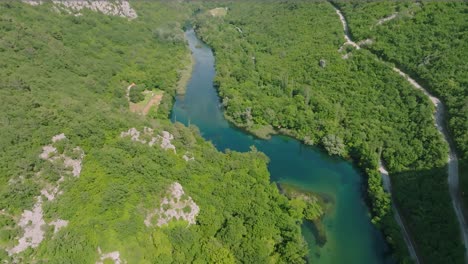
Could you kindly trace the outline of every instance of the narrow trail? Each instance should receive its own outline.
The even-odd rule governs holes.
[[[403,77],[415,88],[422,91],[431,101],[435,107],[434,120],[437,128],[449,146],[448,165],[448,180],[449,190],[452,202],[460,227],[462,239],[465,246],[465,263],[468,263],[468,230],[467,223],[462,210],[459,186],[458,161],[453,141],[450,139],[449,134],[445,126],[445,108],[440,100],[432,95],[423,87],[405,73],[394,66],[393,70]],[[420,263],[410,237],[397,209],[392,202],[395,213],[395,218],[401,218],[396,220],[402,231],[407,245],[411,255],[417,263]],[[356,43],[352,41],[349,32],[349,27],[345,18],[341,12],[336,6],[332,4],[342,23],[346,42],[342,47],[347,44],[351,45],[357,49],[361,47]],[[380,170],[382,177],[384,187],[391,195],[391,182],[388,173],[383,166],[380,166]]]
[[[160,103],[162,99],[163,95],[162,94],[158,94],[154,96],[153,96],[150,100],[145,106],[142,111],[143,115],[147,115],[149,112],[152,106],[159,106]]]
[[[416,252],[414,243],[410,236],[408,231],[399,212],[392,195],[392,191],[391,182],[388,171],[386,170],[381,161],[379,163],[379,171],[382,177],[383,187],[386,192],[390,194],[393,213],[394,213],[394,218],[398,225],[399,225],[403,235],[404,240],[408,248],[410,256],[417,264],[421,263],[418,256]]]

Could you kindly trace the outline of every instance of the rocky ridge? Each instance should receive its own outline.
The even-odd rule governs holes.
[[[101,0],[94,1],[88,0],[73,0],[69,1],[63,0],[54,0],[50,2],[52,2],[54,6],[54,10],[58,12],[63,12],[77,16],[83,15],[79,12],[84,9],[89,9],[96,12],[100,12],[106,15],[125,17],[129,19],[134,19],[138,17],[136,11],[131,7],[129,2],[124,0],[111,1]],[[35,6],[40,5],[48,2],[44,0],[23,0],[23,2]]]

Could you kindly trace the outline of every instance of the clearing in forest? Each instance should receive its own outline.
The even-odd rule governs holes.
[[[226,15],[227,13],[227,8],[225,7],[220,7],[216,8],[209,10],[209,13],[214,17],[222,17]]]
[[[147,90],[143,91],[143,93],[145,97],[143,101],[137,103],[129,102],[130,111],[136,113],[147,115],[153,106],[155,107],[156,112],[159,105],[160,104],[164,94],[164,91],[156,89],[153,90]]]

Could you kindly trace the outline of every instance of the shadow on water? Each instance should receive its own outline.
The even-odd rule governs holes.
[[[306,223],[302,226],[302,232],[309,246],[309,260],[313,263],[347,263],[351,264],[380,263],[392,263],[387,256],[388,248],[381,234],[371,223],[368,209],[362,196],[363,180],[358,170],[349,162],[339,158],[331,157],[314,147],[304,145],[300,142],[289,137],[278,135],[273,137],[269,140],[261,140],[234,127],[225,120],[222,109],[219,105],[220,100],[213,82],[215,76],[214,57],[211,49],[198,39],[193,30],[187,30],[186,37],[195,61],[191,78],[188,84],[185,96],[177,96],[171,116],[171,120],[183,123],[196,125],[205,139],[210,140],[220,152],[228,149],[244,152],[249,151],[252,145],[267,155],[270,160],[268,167],[272,181],[287,184],[324,197],[332,205],[323,218],[321,224],[316,226]],[[323,232],[326,236],[326,240],[319,235]]]

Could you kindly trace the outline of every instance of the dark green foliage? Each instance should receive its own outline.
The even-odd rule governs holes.
[[[131,102],[136,103],[137,103],[144,100],[145,96],[144,97],[143,91],[145,90],[145,86],[143,85],[137,85],[139,86],[135,86],[130,89],[129,98]]]
[[[215,50],[217,73],[216,81],[228,118],[238,125],[254,131],[256,127],[269,125],[280,131],[310,142],[319,142],[333,154],[348,155],[356,160],[360,166],[368,172],[368,191],[375,223],[381,227],[396,251],[397,258],[403,261],[408,259],[406,250],[393,218],[388,195],[383,190],[381,181],[376,169],[379,158],[383,159],[393,177],[398,177],[400,182],[394,189],[396,197],[408,197],[400,203],[405,210],[420,210],[420,217],[409,218],[410,226],[415,226],[416,243],[423,245],[426,240],[446,241],[459,235],[456,224],[451,228],[445,228],[448,222],[453,223],[455,218],[446,186],[447,172],[437,168],[445,167],[448,149],[434,125],[432,114],[434,109],[428,98],[392,70],[392,65],[379,60],[377,56],[366,50],[347,49],[349,59],[343,59],[338,50],[344,42],[342,25],[332,6],[325,2],[297,2],[293,3],[272,1],[267,4],[256,2],[235,2],[227,4],[229,11],[224,18],[214,18],[201,11],[196,21],[197,32]],[[422,247],[422,254],[433,255],[436,260],[445,255],[455,262],[460,262],[460,241],[456,240],[454,247]],[[422,188],[408,178],[396,176],[411,171],[421,180],[432,179]],[[419,198],[428,193],[438,198],[430,201]],[[387,38],[395,38],[399,30],[394,28]],[[410,59],[405,52],[394,51],[400,57]],[[417,207],[405,200],[418,200]],[[443,225],[446,232],[433,232]],[[320,60],[326,61],[326,67],[320,67]],[[432,211],[435,202],[440,212]],[[405,185],[412,185],[412,190],[401,187]],[[450,29],[443,29],[446,34],[450,34]],[[428,224],[421,223],[423,217]],[[389,1],[381,5],[391,5]],[[343,149],[338,139],[342,139]]]
[[[408,222],[410,230],[419,249],[422,257],[432,263],[464,263],[464,247],[458,238],[460,238],[458,224],[456,218],[450,217],[445,217],[443,222],[434,217],[429,218],[426,216],[434,216],[447,211],[446,204],[452,204],[449,198],[442,194],[448,187],[446,178],[434,177],[431,175],[445,175],[447,167],[440,167],[431,170],[409,171],[396,174],[393,177],[394,188],[397,192],[395,193],[396,200]],[[440,240],[440,234],[454,234],[453,239]],[[425,192],[421,192],[418,190],[429,190]],[[418,193],[418,195],[413,195],[413,193]]]
[[[466,168],[468,157],[468,110],[467,106],[468,94],[468,65],[466,59],[468,55],[468,37],[466,33],[466,14],[468,7],[467,2],[457,1],[446,2],[430,1],[414,2],[410,1],[365,3],[356,1],[351,3],[337,2],[345,14],[350,25],[351,32],[355,40],[372,39],[373,43],[366,47],[374,53],[388,61],[393,62],[408,73],[433,94],[442,100],[446,107],[448,120],[447,125],[458,152],[461,193],[465,203],[468,204],[468,174]],[[424,257],[433,261],[460,255],[460,246],[449,245],[443,250],[452,251],[451,255],[443,255],[438,248],[445,245],[436,246],[436,242],[428,243],[434,238],[420,237]],[[407,211],[410,222],[421,222],[418,216],[410,213],[421,206],[416,203],[401,202],[401,206]],[[379,25],[378,20],[393,14],[397,14],[395,18]],[[446,182],[440,177],[440,185],[434,185],[447,187]],[[407,199],[414,201],[420,201],[420,195]],[[420,172],[414,172],[411,177],[416,177]],[[418,181],[425,181],[420,175]],[[432,173],[430,169],[423,174]],[[432,193],[434,188],[427,188]],[[446,174],[443,170],[439,174]],[[457,225],[449,220],[450,224]]]
[[[371,4],[360,3],[348,4],[340,4],[348,18],[353,35],[358,40],[368,38],[372,38],[375,42],[368,48],[388,60],[394,62],[419,79],[421,83],[437,96],[441,98],[448,107],[449,115],[449,126],[453,134],[462,158],[468,159],[468,124],[467,120],[468,112],[466,105],[468,96],[466,87],[468,86],[468,65],[465,59],[468,55],[468,37],[464,32],[466,24],[465,18],[468,6],[465,2],[442,2],[426,1],[419,3],[408,2],[394,4],[380,2]],[[396,12],[397,18],[378,26],[374,25],[377,20]]]

